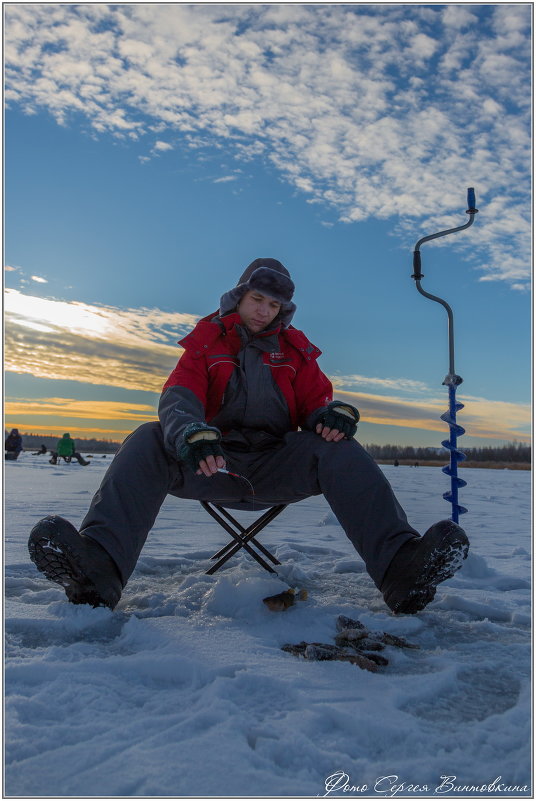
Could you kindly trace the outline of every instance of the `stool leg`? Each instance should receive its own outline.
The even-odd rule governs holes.
[[[208,506],[204,505],[208,502],[201,502],[212,517],[217,520],[220,524],[231,536],[235,541],[235,546],[230,550],[211,568],[206,573],[211,574],[215,571],[240,549],[243,548],[263,567],[270,572],[275,572],[243,539],[223,518],[219,518],[216,512]]]
[[[277,573],[266,561],[249,546],[242,542],[238,544],[224,555],[211,567],[206,571],[206,575],[210,575],[214,573],[229,559],[242,548],[243,548],[267,571],[271,573]],[[279,564],[281,563],[277,562],[275,563]]]
[[[243,548],[266,570],[272,573],[277,572],[247,543],[252,542],[261,552],[275,564],[281,564],[264,546],[255,539],[254,535],[267,525],[286,507],[285,503],[267,510],[259,519],[246,529],[228,512],[223,507],[215,505],[212,507],[209,502],[201,501],[202,506],[231,536],[235,542],[229,543],[211,558],[219,560],[205,573],[210,575],[217,571],[229,558]],[[237,530],[232,528],[223,516],[235,526]]]
[[[287,507],[283,504],[272,508],[268,510],[256,521],[246,529],[237,521],[224,508],[217,506],[218,513],[223,515],[233,524],[234,524],[242,536],[243,542],[251,542],[268,558],[275,564],[281,564],[260,542],[255,539],[255,535],[271,522],[271,521]],[[228,550],[233,549],[235,553],[238,549],[235,543],[230,542],[210,558],[215,559],[225,554]],[[217,519],[216,515],[212,516]]]

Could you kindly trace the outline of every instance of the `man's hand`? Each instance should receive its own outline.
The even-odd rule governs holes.
[[[199,463],[199,469],[197,469],[196,474],[199,475],[203,474],[207,477],[210,477],[216,473],[219,468],[225,468],[226,464],[225,459],[220,455],[215,456],[210,455],[203,459]]]
[[[355,435],[357,428],[357,424],[360,418],[359,412],[356,408],[349,404],[344,404],[339,401],[333,401],[328,406],[326,410],[320,418],[316,426],[316,433],[321,435],[327,441],[331,441],[338,442],[346,438],[350,439]]]
[[[333,441],[338,442],[344,439],[346,435],[342,432],[337,429],[333,428],[329,428],[321,423],[316,425],[316,433],[321,435],[326,441]]]
[[[218,429],[202,423],[192,423],[184,430],[184,443],[179,452],[179,459],[186,462],[199,475],[210,477],[216,473],[219,468],[225,468],[226,462],[220,445],[221,435]]]

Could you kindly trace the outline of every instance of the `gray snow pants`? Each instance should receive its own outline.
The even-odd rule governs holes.
[[[356,441],[327,442],[312,431],[289,432],[280,447],[256,453],[225,452],[228,469],[247,477],[255,490],[255,509],[296,502],[315,495],[323,494],[349,539],[365,563],[367,571],[378,588],[393,556],[404,542],[418,534],[410,525],[388,482],[374,461]],[[167,494],[188,499],[211,501],[232,508],[251,509],[252,493],[243,480],[218,473],[209,478],[195,473],[165,451],[161,426],[155,422],[143,424],[125,440],[109,468],[82,523],[80,531],[98,542],[116,562],[125,586],[134,569],[143,546]]]

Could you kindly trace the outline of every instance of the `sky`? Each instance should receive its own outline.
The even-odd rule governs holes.
[[[85,4],[4,4],[5,119],[4,126],[4,217],[5,427],[33,433],[121,440],[140,423],[155,419],[160,390],[182,351],[177,342],[202,317],[217,310],[220,296],[235,284],[245,267],[256,257],[276,257],[288,267],[296,285],[294,322],[323,351],[318,363],[334,384],[336,396],[356,404],[362,415],[357,437],[364,443],[440,446],[449,429],[439,416],[447,409],[448,337],[445,309],[419,295],[412,279],[412,252],[418,238],[467,222],[467,187],[475,187],[478,211],[471,229],[422,246],[423,289],[447,300],[454,310],[455,370],[461,377],[459,422],[466,430],[460,448],[531,440],[531,4],[523,4]]]

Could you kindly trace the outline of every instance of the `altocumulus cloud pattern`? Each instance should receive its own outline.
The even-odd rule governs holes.
[[[288,182],[315,200],[336,209],[341,220],[358,221],[373,217],[391,219],[399,232],[414,230],[415,219],[424,215],[431,227],[459,222],[450,218],[460,204],[460,188],[475,185],[485,212],[479,220],[478,236],[470,234],[482,280],[506,279],[514,288],[523,288],[530,277],[530,5],[437,6],[297,5],[33,5],[13,4],[6,6],[5,35],[6,100],[30,113],[45,109],[63,124],[82,117],[97,134],[148,140],[147,157],[175,147],[224,145],[239,160],[266,159]]]

